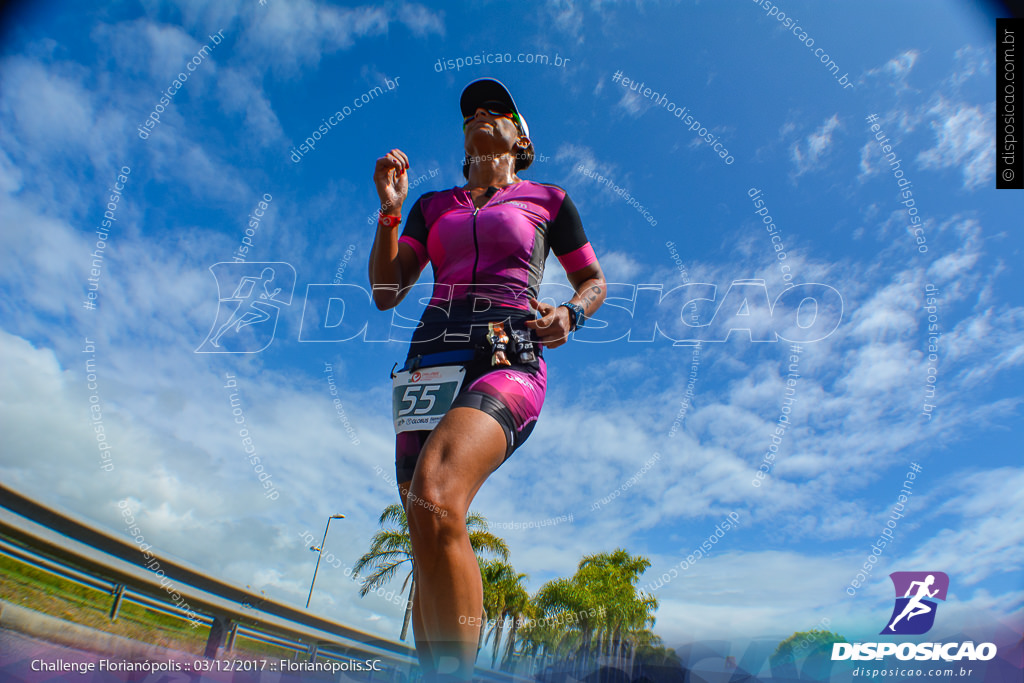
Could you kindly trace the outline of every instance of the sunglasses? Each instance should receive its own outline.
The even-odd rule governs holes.
[[[504,117],[510,118],[522,133],[522,128],[518,114],[508,109],[507,105],[500,103],[486,103],[476,109],[483,109],[486,113],[495,118]],[[464,131],[469,124],[476,116],[475,110],[474,113],[464,118],[464,123],[463,127]]]

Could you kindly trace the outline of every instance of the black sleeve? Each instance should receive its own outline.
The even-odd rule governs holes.
[[[435,193],[431,192],[423,195],[418,198],[408,216],[399,242],[406,241],[416,254],[421,271],[429,261],[427,249],[427,237],[429,229],[422,208],[422,202]]]
[[[557,214],[549,227],[548,236],[549,245],[557,256],[562,256],[578,249],[588,243],[578,211],[568,194],[565,194]]]
[[[428,229],[423,213],[421,203],[427,195],[421,195],[414,204],[412,209],[409,213],[401,237],[408,237],[418,242],[425,247],[426,246]]]

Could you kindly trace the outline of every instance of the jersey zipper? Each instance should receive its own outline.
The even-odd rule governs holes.
[[[479,211],[479,207],[475,207],[473,214],[473,236],[475,252],[475,257],[472,275],[472,284],[475,292],[476,277],[479,261],[480,252],[479,251],[479,244],[477,232],[477,214]]]
[[[472,283],[474,290],[477,283],[477,278],[476,278],[480,254],[479,247],[479,243],[477,231],[477,215],[481,208],[485,208],[490,202],[503,188],[498,188],[494,194],[488,197],[483,207],[477,207],[470,192],[470,201],[474,202],[473,223],[473,233],[475,256],[472,277]]]

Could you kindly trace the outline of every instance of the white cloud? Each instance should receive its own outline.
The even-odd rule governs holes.
[[[649,108],[645,106],[643,98],[631,91],[625,90],[619,100],[617,106],[626,112],[627,115],[635,119],[645,112]]]
[[[397,8],[397,19],[415,35],[419,37],[427,37],[434,34],[444,37],[445,33],[444,16],[443,10],[434,13],[424,5],[404,3]]]
[[[252,23],[239,39],[239,50],[252,65],[261,69],[267,68],[287,74],[295,74],[300,69],[318,65],[323,56],[351,48],[359,39],[387,34],[392,21],[402,24],[416,36],[444,35],[443,13],[433,11],[420,4],[403,4],[395,8],[378,6],[338,7],[316,3],[309,0],[297,0],[293,2],[271,2],[260,12],[254,12]]]
[[[837,114],[833,114],[816,130],[807,136],[803,147],[797,142],[792,144],[790,150],[791,158],[797,170],[796,176],[800,176],[810,170],[818,168],[824,157],[828,154],[833,141],[833,133],[841,127]]]
[[[990,112],[979,106],[970,106],[964,103],[951,103],[940,97],[937,103],[928,110],[928,115],[932,118],[931,126],[935,136],[935,146],[918,154],[918,161],[923,168],[939,169],[948,168],[959,168],[963,176],[963,188],[971,190],[990,182],[995,166],[994,135],[993,118]]]
[[[1,147],[0,149],[0,192],[11,195],[15,194],[21,189],[23,181],[23,175],[21,171],[13,162]]]
[[[0,347],[13,365],[3,377],[3,414],[10,420],[6,438],[11,446],[0,461],[6,482],[35,499],[89,512],[85,516],[120,533],[126,533],[117,503],[125,499],[145,537],[161,553],[169,553],[226,580],[266,590],[272,597],[296,604],[303,596],[308,564],[299,533],[319,526],[341,504],[349,518],[332,531],[333,551],[350,566],[375,530],[375,513],[395,497],[386,482],[372,473],[373,460],[387,461],[392,442],[373,436],[387,430],[386,422],[364,413],[356,396],[349,395],[346,405],[350,421],[358,426],[363,447],[355,449],[337,419],[324,386],[300,396],[279,376],[238,377],[245,423],[281,497],[275,501],[266,499],[241,443],[222,376],[209,372],[188,349],[163,368],[152,367],[149,354],[95,340],[97,382],[106,442],[111,444],[113,471],[103,471],[91,425],[84,356],[78,348],[80,366],[61,368],[52,351],[34,348],[20,337],[0,332]],[[317,592],[343,597],[354,593],[358,585],[328,571],[318,582]],[[321,481],[363,481],[338,501]],[[356,601],[341,608],[355,621],[367,606]],[[400,624],[400,610],[394,607],[393,619],[379,625],[383,634]],[[266,542],[275,537],[287,552],[266,555]],[[52,478],[52,471],[75,471],[75,477]],[[176,382],[169,382],[171,363],[176,367]]]
[[[992,70],[991,54],[989,50],[966,45],[956,51],[954,56],[955,62],[955,69],[947,80],[953,88],[958,88],[975,77],[989,77]]]
[[[611,250],[602,252],[599,257],[602,268],[608,282],[636,283],[638,278],[644,270],[644,266],[640,263],[628,252]]]
[[[882,66],[865,72],[864,78],[877,78],[883,81],[888,85],[898,94],[910,90],[907,81],[920,57],[918,50],[910,49],[901,53]]]
[[[13,128],[22,142],[34,148],[48,153],[73,150],[89,152],[90,143],[95,139],[93,130],[97,116],[93,102],[93,95],[84,83],[84,75],[79,67],[72,65],[46,65],[21,57],[4,59],[0,73],[0,87],[5,93],[0,108],[0,113]]]
[[[266,147],[278,142],[284,137],[280,123],[266,94],[262,89],[259,79],[252,73],[245,73],[229,67],[224,69],[218,81],[217,91],[221,106],[227,114],[244,114],[245,136],[257,145]]]
[[[566,34],[580,44],[584,43],[583,24],[583,14],[574,0],[555,0],[546,4],[545,9],[554,27]]]

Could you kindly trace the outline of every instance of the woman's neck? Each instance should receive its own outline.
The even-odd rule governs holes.
[[[493,187],[503,187],[519,181],[514,171],[514,156],[509,152],[498,157],[475,161],[470,165],[467,189]]]

